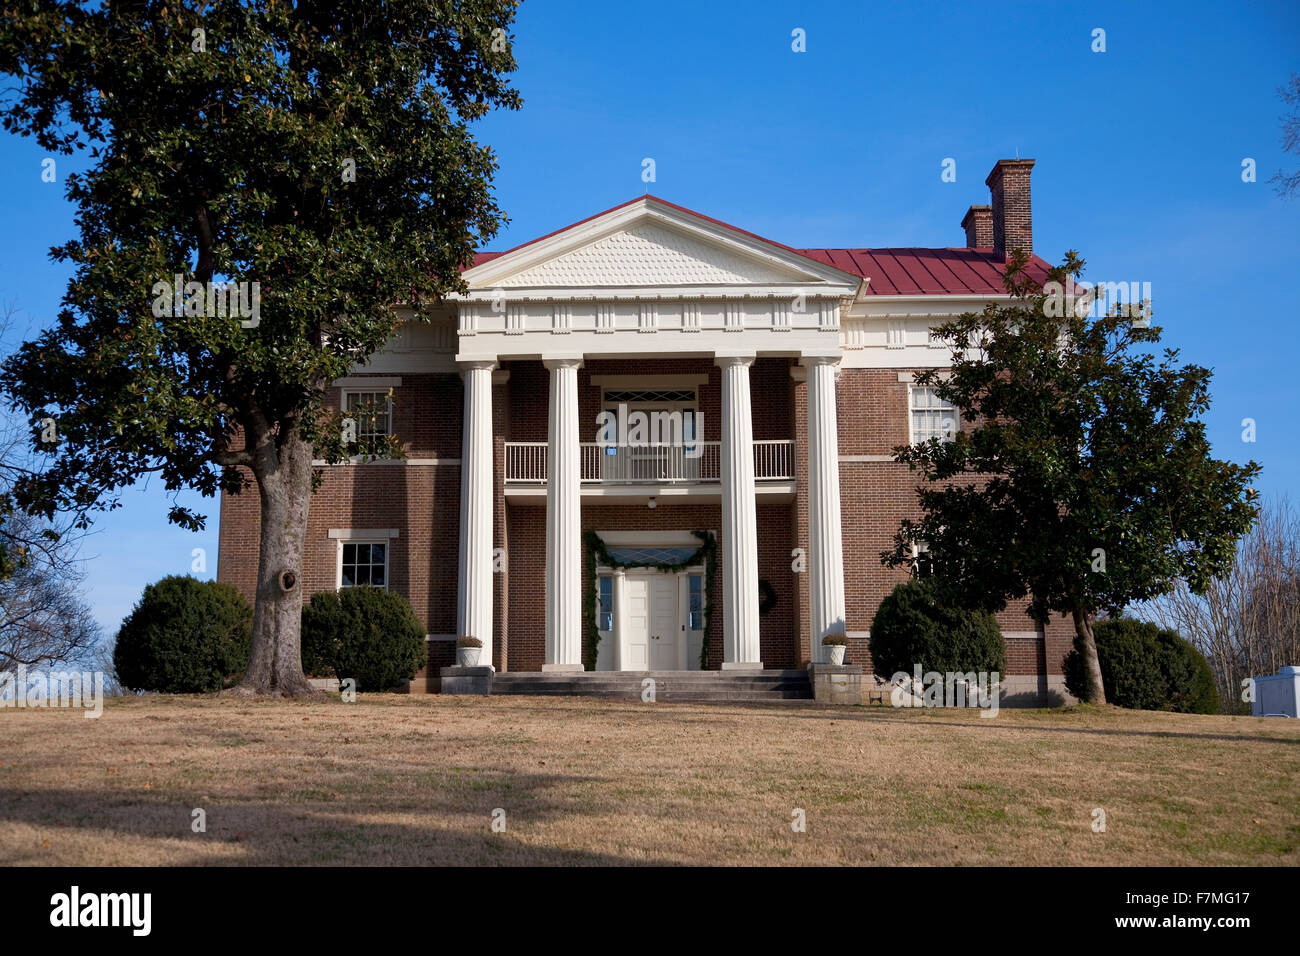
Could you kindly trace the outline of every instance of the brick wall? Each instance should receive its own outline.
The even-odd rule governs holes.
[[[400,386],[393,388],[393,433],[403,441],[407,456],[411,458],[459,457],[461,452],[463,386],[460,377],[454,374],[420,375],[402,374]],[[333,408],[340,408],[343,389],[335,387],[326,391],[326,404]],[[375,376],[349,376],[359,381]],[[349,386],[347,390],[359,390],[365,386]]]
[[[904,517],[918,517],[916,490],[921,478],[902,464],[886,461],[841,462],[841,496],[845,562],[846,617],[849,632],[867,632],[880,602],[898,584],[908,579],[908,571],[882,566],[879,556],[893,547],[893,538]],[[837,386],[840,456],[888,456],[896,446],[909,442],[908,383],[899,381],[899,370],[844,369]],[[1048,674],[1061,675],[1063,658],[1070,648],[1074,628],[1062,618],[1049,622],[1044,639],[1008,639],[1008,674],[1036,674],[1044,666]],[[1005,634],[1031,632],[1038,627],[1025,611],[1027,601],[1014,602],[996,617]],[[846,659],[871,666],[866,638],[852,637]]]
[[[327,536],[331,528],[398,528],[401,535],[390,543],[389,587],[407,596],[429,633],[450,634],[455,631],[460,468],[451,464],[381,464],[327,467],[311,502],[303,596],[336,587],[337,543]],[[509,382],[493,387],[494,544],[509,555],[494,583],[494,663],[499,669],[538,670],[544,659],[545,508],[509,503],[504,493],[504,444],[512,440],[546,440],[548,373],[540,362],[508,362]],[[766,667],[797,667],[809,658],[807,576],[791,570],[791,549],[808,547],[806,385],[791,379],[789,359],[761,359],[750,369],[755,439],[795,438],[796,494],[793,503],[758,505],[759,572],[776,589],[777,606],[761,619],[761,654]],[[881,566],[879,554],[890,548],[901,518],[916,515],[916,475],[891,461],[848,461],[840,464],[847,630],[864,635],[880,602],[908,573]],[[885,456],[908,439],[908,391],[895,370],[844,369],[837,387],[841,456]],[[459,459],[463,387],[458,375],[405,375],[395,392],[394,428],[411,458]],[[700,395],[705,440],[718,440],[721,426],[720,370],[708,359],[657,362],[603,360],[590,362],[579,375],[581,440],[594,440],[601,390],[589,382],[592,374],[707,373]],[[685,530],[708,527],[721,533],[720,507],[714,504],[607,505],[588,498],[583,501],[582,529]],[[258,501],[255,487],[242,495],[222,497],[218,575],[253,599],[257,559]],[[1059,675],[1074,632],[1067,620],[1053,620],[1042,637],[1008,637],[1008,673]],[[721,572],[727,558],[725,541],[720,541],[719,570],[711,595],[710,666],[722,661]],[[1036,630],[1020,604],[998,615],[1003,630],[1013,635]],[[847,660],[871,667],[865,637],[851,636]],[[450,642],[430,644],[431,671],[453,659]]]

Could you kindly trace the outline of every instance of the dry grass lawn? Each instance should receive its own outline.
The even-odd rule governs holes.
[[[1300,864],[1300,722],[1079,708],[1061,711],[1003,711],[993,720],[968,712],[784,705],[646,704],[588,698],[379,696],[358,702],[246,702],[200,696],[110,700],[99,720],[68,710],[0,710],[0,864],[1242,864]],[[191,830],[193,808],[206,811],[206,833]],[[806,833],[790,827],[795,808],[806,811]],[[1106,832],[1093,832],[1093,808],[1105,810]],[[491,829],[496,808],[505,810],[505,832]]]

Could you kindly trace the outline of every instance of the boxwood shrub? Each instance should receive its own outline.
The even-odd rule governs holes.
[[[922,577],[900,584],[883,600],[873,620],[870,636],[870,647],[875,673],[885,680],[898,671],[910,673],[918,663],[923,672],[1004,672],[1005,642],[995,619],[989,612],[959,608],[937,577]]]
[[[1120,617],[1100,620],[1094,624],[1094,634],[1107,702],[1124,708],[1173,711],[1183,713],[1217,713],[1219,708],[1218,695],[1212,671],[1207,661],[1193,646],[1174,631],[1162,629],[1153,623]],[[1076,636],[1074,648],[1065,659],[1066,686],[1075,696],[1082,697],[1086,687],[1080,643]]]
[[[146,587],[139,602],[123,622],[118,633],[113,661],[119,680],[126,688],[171,693],[193,693],[214,692],[235,683],[248,664],[252,632],[252,609],[236,589],[227,583],[200,580],[187,576],[168,576]]]
[[[379,691],[393,689],[412,678],[428,660],[424,629],[408,601],[400,595],[372,587],[350,587],[337,593],[323,592],[314,595],[302,614],[302,660],[305,673],[320,675],[332,675],[341,680],[355,678],[357,691]]]

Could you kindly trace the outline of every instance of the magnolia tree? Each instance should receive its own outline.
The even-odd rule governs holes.
[[[45,455],[43,469],[14,488],[15,505],[40,516],[70,511],[87,523],[94,511],[114,506],[116,490],[146,475],[158,474],[168,490],[253,492],[259,495],[261,522],[252,650],[243,693],[311,694],[300,663],[301,564],[315,459],[341,461],[348,451],[342,421],[323,407],[325,387],[382,347],[397,329],[396,302],[407,303],[418,321],[445,293],[463,288],[458,271],[504,220],[489,191],[495,156],[471,136],[470,124],[493,107],[517,108],[520,100],[506,80],[515,65],[508,39],[515,0],[412,0],[354,5],[309,2],[95,3],[14,0],[0,25],[0,69],[16,82],[0,106],[5,128],[32,136],[51,155],[33,175],[61,180],[76,209],[79,235],[51,253],[73,271],[57,321],[3,365],[0,384],[32,423],[33,447]],[[174,505],[169,518],[187,529],[203,528],[204,515]],[[63,177],[56,157],[77,152],[87,171]]]
[[[953,350],[950,375],[933,369],[916,377],[955,407],[965,428],[954,427],[950,436],[896,449],[896,459],[921,472],[929,483],[918,489],[923,518],[904,521],[884,562],[899,566],[913,562],[916,542],[927,542],[932,569],[951,587],[954,599],[973,607],[1000,611],[1009,600],[1028,598],[1030,615],[1043,622],[1054,612],[1071,616],[1087,670],[1089,701],[1105,702],[1092,625],[1095,615],[1167,592],[1180,580],[1198,594],[1231,564],[1238,539],[1251,528],[1257,511],[1249,484],[1260,468],[1214,459],[1201,418],[1209,406],[1208,369],[1178,363],[1178,351],[1166,349],[1158,360],[1147,347],[1159,341],[1161,329],[1150,324],[1149,302],[1104,310],[1094,307],[1092,292],[1075,298],[1084,264],[1072,251],[1041,285],[1026,276],[1027,256],[1015,253],[1005,274],[1009,298],[945,324],[934,333]]]

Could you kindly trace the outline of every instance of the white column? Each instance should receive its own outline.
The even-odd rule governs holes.
[[[716,362],[722,369],[722,429],[721,440],[724,659],[722,669],[760,669],[759,614],[756,512],[749,369],[754,356],[718,356]]]
[[[543,671],[582,671],[580,472],[577,381],[581,358],[547,359],[544,364],[550,371],[546,530],[545,657]]]
[[[462,439],[457,624],[458,635],[475,636],[483,642],[480,664],[491,665],[493,640],[493,579],[492,575],[493,493],[492,426],[492,372],[495,362],[476,361],[463,364],[464,406]]]
[[[822,662],[825,656],[821,641],[826,634],[845,630],[845,614],[838,436],[835,383],[837,358],[826,356],[804,358],[803,363],[808,367],[807,422],[809,468],[809,507],[811,661]]]
[[[612,666],[614,670],[621,670],[624,657],[624,643],[626,635],[626,575],[624,569],[616,569],[613,574],[612,593],[613,629],[612,636],[614,643],[612,657]]]

